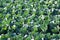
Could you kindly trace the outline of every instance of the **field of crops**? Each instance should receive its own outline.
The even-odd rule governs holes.
[[[60,40],[60,0],[0,0],[0,40]]]

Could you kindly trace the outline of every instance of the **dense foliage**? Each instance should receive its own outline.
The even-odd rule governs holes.
[[[0,0],[0,40],[44,40],[42,39],[47,40],[56,39],[56,40],[60,39],[60,0]]]

